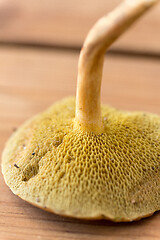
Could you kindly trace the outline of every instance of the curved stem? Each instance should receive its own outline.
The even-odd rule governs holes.
[[[101,83],[104,55],[106,51],[109,47],[130,25],[153,5],[159,0],[126,0],[121,4],[113,11],[109,14],[100,19],[93,27],[90,31],[85,41],[82,49],[80,55],[78,67],[78,78],[77,87],[76,106],[76,110],[75,127],[81,128],[83,130],[98,133],[103,130],[103,126],[101,118],[101,104],[100,97]]]

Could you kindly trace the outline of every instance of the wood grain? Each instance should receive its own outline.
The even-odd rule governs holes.
[[[2,0],[0,3],[0,42],[6,42],[34,43],[54,45],[81,46],[87,33],[94,23],[101,17],[113,9],[122,0],[114,0],[110,1],[100,0],[94,0],[94,5],[92,0],[83,0],[79,1],[69,0],[68,1],[62,0],[29,0],[25,1],[17,0]],[[159,29],[160,23],[160,3],[148,13],[123,36],[121,37],[113,47],[115,49],[120,49],[144,52],[160,53],[160,33]]]
[[[78,55],[72,52],[52,51],[48,51],[25,48],[0,48],[0,148],[0,155],[6,141],[13,131],[15,127],[17,127],[28,118],[37,113],[43,110],[54,102],[69,95],[75,95]],[[26,240],[30,239],[41,240],[60,240],[64,239],[81,240],[98,239],[102,240],[106,239],[111,240],[156,240],[160,239],[160,214],[156,213],[151,217],[137,222],[116,224],[108,221],[83,221],[61,217],[40,210],[23,201],[13,194],[5,184],[1,173],[0,175],[0,239],[5,240]],[[131,58],[117,58],[109,56],[105,59],[102,93],[102,101],[119,108],[132,110],[136,109],[160,113],[160,93],[159,95],[160,83],[159,78],[160,74],[159,61]]]

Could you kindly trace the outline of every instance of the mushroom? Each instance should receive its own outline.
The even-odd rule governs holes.
[[[100,92],[103,62],[106,49],[139,17],[158,1],[156,0],[126,0],[110,14],[100,19],[90,31],[81,50],[78,69],[78,78],[76,102],[74,98],[65,99],[53,105],[47,110],[28,121],[15,132],[8,141],[3,153],[2,170],[5,181],[12,191],[21,198],[34,205],[48,211],[61,215],[83,219],[109,219],[113,221],[133,221],[151,215],[160,209],[160,117],[154,114],[139,112],[120,111],[100,103]]]

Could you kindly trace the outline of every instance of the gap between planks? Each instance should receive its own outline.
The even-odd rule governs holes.
[[[58,44],[49,44],[34,42],[24,42],[4,41],[0,41],[0,47],[4,47],[21,48],[31,48],[45,50],[45,51],[49,50],[60,51],[64,51],[80,52],[82,46],[74,45],[61,45],[57,43]],[[152,60],[160,60],[160,54],[159,52],[155,53],[157,52],[139,50],[135,50],[124,48],[116,48],[112,49],[112,48],[105,53],[111,55],[116,56],[132,58],[144,58]]]

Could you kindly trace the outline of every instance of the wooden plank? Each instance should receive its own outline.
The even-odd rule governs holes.
[[[70,52],[49,51],[29,49],[4,48],[0,48],[0,148],[0,155],[5,142],[13,131],[14,128],[19,126],[24,120],[41,111],[57,100],[70,95],[75,95],[78,55],[78,54]],[[36,239],[53,240],[60,240],[64,239],[79,240],[99,239],[118,240],[160,240],[160,215],[158,212],[151,217],[137,222],[116,224],[108,221],[83,221],[61,217],[43,211],[34,207],[15,196],[5,184],[1,173],[0,176],[0,239],[7,240]],[[119,108],[133,110],[137,109],[155,112],[160,114],[160,96],[159,91],[160,87],[159,74],[160,76],[159,62],[142,59],[123,58],[107,56],[104,66],[104,73],[102,91],[102,101]]]
[[[111,11],[121,0],[114,0],[110,1],[100,0],[94,0],[94,5],[92,0],[83,0],[79,1],[69,0],[68,1],[62,0],[29,0],[25,1],[17,0],[0,1],[0,25],[1,29],[0,34],[0,41],[19,42],[33,43],[57,45],[81,46],[87,33],[97,19]],[[159,29],[160,23],[160,3],[148,13],[123,36],[116,43],[113,48],[115,48],[136,51],[143,51],[155,53],[160,53],[160,33]]]

